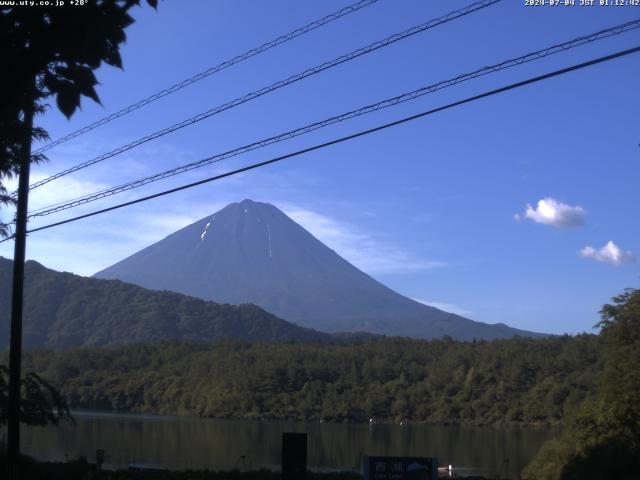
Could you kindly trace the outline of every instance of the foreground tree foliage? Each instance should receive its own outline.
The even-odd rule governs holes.
[[[57,424],[61,421],[67,421],[74,422],[66,402],[62,394],[36,373],[31,372],[22,379],[21,386],[21,407],[20,420],[24,423],[30,425],[38,425]],[[5,366],[0,364],[0,426],[7,424],[9,369]]]
[[[79,349],[62,352],[41,351],[26,354],[25,365],[59,386],[72,407],[224,418],[290,419],[363,422],[373,417],[382,421],[401,421],[478,424],[539,424],[556,423],[580,404],[594,388],[594,378],[601,367],[599,338],[591,335],[537,339],[519,338],[489,342],[455,342],[449,339],[430,341],[390,338],[353,344],[254,343],[222,342],[210,344],[172,343],[127,346],[111,349]]]
[[[601,312],[602,320],[599,324],[604,345],[604,367],[599,377],[598,395],[584,404],[575,415],[569,418],[561,436],[545,444],[525,473],[524,478],[547,480],[634,479],[640,477],[640,290],[630,290],[613,299],[613,304],[604,306]]]
[[[126,37],[124,30],[133,23],[133,19],[128,13],[133,6],[139,4],[141,0],[91,0],[73,9],[32,5],[4,5],[0,5],[0,56],[4,73],[0,77],[0,180],[0,206],[13,204],[14,199],[9,196],[3,181],[18,174],[22,142],[29,135],[33,141],[48,139],[48,134],[43,128],[29,128],[25,115],[26,110],[32,109],[36,114],[46,112],[48,98],[55,97],[58,108],[68,118],[79,108],[82,95],[99,103],[99,98],[95,88],[98,82],[93,72],[104,63],[122,69],[122,62],[119,50]],[[0,222],[0,237],[10,234],[10,225]],[[39,162],[46,158],[42,155],[32,155],[31,162]],[[147,0],[148,4],[156,9],[158,0]]]

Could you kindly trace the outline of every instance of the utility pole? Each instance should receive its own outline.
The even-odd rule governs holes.
[[[10,339],[9,386],[7,437],[7,453],[9,480],[19,480],[20,444],[20,413],[21,379],[22,329],[24,269],[26,246],[26,236],[31,149],[31,144],[34,110],[34,102],[31,96],[32,92],[30,89],[26,95],[24,111],[24,121],[25,133],[22,144],[19,168],[19,179],[15,238],[12,292],[11,325]]]

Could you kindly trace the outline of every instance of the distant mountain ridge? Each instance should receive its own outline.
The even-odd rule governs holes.
[[[121,281],[94,279],[48,269],[33,260],[25,264],[25,281],[23,343],[26,348],[66,349],[75,347],[108,346],[136,343],[146,343],[164,340],[205,341],[228,339],[247,341],[281,341],[322,342],[341,341],[327,334],[300,327],[280,319],[254,305],[222,305],[173,292],[163,291],[152,291]],[[13,262],[0,256],[0,350],[8,345],[12,270]]]
[[[253,303],[290,322],[325,332],[357,331],[422,338],[439,338],[446,335],[459,340],[508,338],[516,335],[537,337],[541,334],[515,329],[503,324],[489,324],[478,322],[422,304],[396,293],[349,263],[272,205],[248,200],[228,205],[219,211],[173,233],[162,240],[95,274],[95,278],[118,279],[152,289],[175,291],[213,301],[232,304]]]

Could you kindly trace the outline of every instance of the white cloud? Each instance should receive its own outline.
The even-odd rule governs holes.
[[[524,214],[515,214],[514,218],[517,222],[524,218],[529,219],[535,222],[556,227],[574,227],[583,225],[586,212],[582,206],[570,206],[550,197],[546,198],[539,200],[535,208],[528,203]]]
[[[434,307],[441,310],[452,313],[462,316],[467,316],[471,314],[471,311],[460,307],[454,304],[443,302],[437,302],[425,300],[417,298],[412,298],[412,300],[416,301],[425,305]]]
[[[635,261],[635,257],[631,251],[624,251],[617,245],[613,241],[609,241],[605,246],[598,250],[591,246],[587,246],[580,250],[579,254],[584,257],[591,258],[596,261],[608,263],[612,265],[617,266]]]
[[[383,274],[406,273],[447,266],[444,262],[420,259],[401,249],[375,240],[368,235],[358,231],[353,227],[337,221],[321,214],[294,206],[284,206],[283,210],[287,215],[306,229],[313,235],[355,266],[369,274]]]

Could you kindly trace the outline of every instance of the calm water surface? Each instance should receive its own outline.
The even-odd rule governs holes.
[[[95,449],[105,449],[105,468],[121,468],[133,463],[149,464],[177,470],[193,468],[223,469],[242,468],[239,458],[245,455],[244,468],[279,468],[281,449],[281,433],[286,432],[308,432],[308,461],[310,469],[359,470],[361,454],[379,455],[436,456],[442,465],[466,468],[471,472],[494,476],[507,476],[507,467],[512,478],[530,461],[544,441],[554,435],[552,430],[409,425],[405,426],[380,424],[370,425],[303,423],[296,422],[225,420],[86,412],[75,412],[76,426],[67,425],[25,428],[22,435],[23,452],[43,460],[62,460],[84,456],[90,461],[95,461]]]

